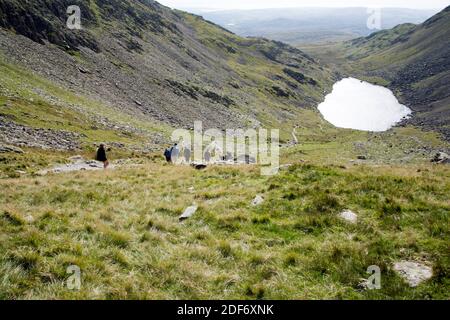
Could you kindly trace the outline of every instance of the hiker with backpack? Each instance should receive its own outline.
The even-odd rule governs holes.
[[[170,163],[171,161],[171,148],[167,148],[166,150],[165,148],[164,156],[167,162]]]
[[[104,144],[100,144],[100,145],[96,153],[96,157],[95,160],[102,162],[103,162],[104,168],[106,170],[109,165],[109,160],[108,162],[105,146]]]
[[[165,150],[164,155],[165,158],[167,162],[176,164],[177,163],[180,152],[180,150],[177,143],[175,143],[172,147]]]

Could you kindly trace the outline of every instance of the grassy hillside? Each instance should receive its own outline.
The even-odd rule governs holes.
[[[450,102],[449,98],[450,68],[449,62],[450,46],[448,35],[450,27],[450,6],[422,24],[418,25],[407,24],[398,26],[390,30],[386,30],[375,33],[368,37],[362,38],[339,44],[304,47],[311,55],[319,57],[321,62],[333,67],[343,75],[351,75],[366,79],[372,82],[388,86],[395,91],[401,101],[416,112],[414,116],[410,121],[411,124],[442,133],[443,138],[450,139],[449,123],[450,117]]]
[[[298,164],[274,177],[262,177],[257,167],[213,167],[201,172],[188,168],[145,163],[134,168],[124,168],[109,172],[79,173],[1,181],[0,244],[0,299],[66,298],[181,299],[393,299],[448,299],[449,286],[448,223],[450,182],[448,168],[427,165],[398,167],[382,166],[378,167],[354,166],[346,169],[323,165]],[[415,289],[410,288],[392,269],[392,262],[400,260],[424,261],[434,267],[434,278]],[[382,271],[382,290],[365,291],[359,285],[369,265],[379,265]],[[68,276],[66,267],[76,265],[82,269],[82,287],[80,291],[70,291],[64,286]],[[358,225],[352,225],[340,220],[336,215],[343,209],[352,209],[360,215]],[[192,218],[180,224],[177,217],[192,203],[199,205],[199,210]],[[256,208],[250,204],[256,194],[262,194],[266,201]]]

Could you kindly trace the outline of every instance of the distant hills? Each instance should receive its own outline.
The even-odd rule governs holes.
[[[319,43],[351,39],[357,37],[366,36],[378,30],[367,28],[367,20],[370,15],[365,8],[289,8],[283,9],[237,10],[223,11],[195,10],[206,19],[214,22],[242,36],[257,36],[285,42],[292,44]],[[383,8],[381,12],[381,29],[389,29],[399,24],[408,23],[421,23],[438,12],[435,10],[420,10],[397,8]]]

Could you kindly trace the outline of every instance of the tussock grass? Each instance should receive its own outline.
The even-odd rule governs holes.
[[[258,167],[211,167],[204,171],[145,162],[139,166],[103,172],[87,172],[1,180],[0,214],[0,298],[7,299],[63,298],[68,299],[211,299],[361,299],[424,298],[447,299],[449,287],[449,240],[450,184],[448,168],[428,165],[402,167],[384,166],[355,166],[345,169],[335,166],[297,164],[273,177],[261,177]],[[424,260],[432,264],[435,271],[433,279],[412,290],[391,269],[393,262],[401,259]],[[365,291],[359,285],[369,265],[379,265],[382,271],[382,290]],[[70,275],[65,271],[69,265],[78,265],[82,271],[82,287],[80,291],[67,290],[65,282]],[[351,209],[359,214],[358,225],[348,225],[336,216],[343,209]],[[177,217],[194,202],[200,207],[193,217],[181,223]],[[250,204],[256,194],[264,194],[265,202],[256,208]]]

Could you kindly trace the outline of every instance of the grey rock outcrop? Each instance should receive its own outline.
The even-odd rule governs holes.
[[[341,212],[339,215],[340,218],[352,224],[356,224],[358,219],[358,218],[357,214],[349,210],[348,210]]]
[[[442,152],[438,152],[440,153],[437,153],[431,161],[431,162],[441,164],[450,164],[450,156],[446,153]]]
[[[181,216],[179,217],[179,221],[183,221],[189,218],[194,215],[198,208],[196,205],[194,205],[185,209],[185,210]]]
[[[423,282],[429,279],[433,276],[433,272],[432,268],[423,264],[416,262],[404,261],[394,263],[394,269],[400,276],[404,278],[407,283],[412,287],[416,287]]]
[[[20,154],[25,152],[22,149],[12,146],[0,144],[0,153],[18,153]]]
[[[47,129],[38,128],[34,128],[16,123],[0,116],[0,141],[4,141],[9,144],[21,147],[29,147],[45,149],[62,150],[75,150],[79,149],[79,143],[78,141],[81,137],[81,135],[73,132],[68,131]]]

